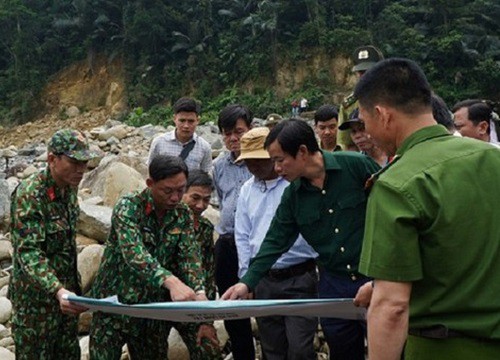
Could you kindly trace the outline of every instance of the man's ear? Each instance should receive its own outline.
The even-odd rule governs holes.
[[[480,135],[484,135],[488,133],[489,123],[488,121],[482,121],[476,126],[478,126],[478,130],[480,134]]]
[[[154,180],[149,177],[146,180],[146,184],[148,188],[151,188],[154,183]]]
[[[308,154],[309,152],[307,146],[305,144],[301,144],[298,149],[297,154],[297,155],[304,156]]]
[[[379,123],[383,128],[388,128],[392,123],[394,119],[393,113],[392,109],[382,105],[376,105],[374,108],[374,112],[375,116]]]

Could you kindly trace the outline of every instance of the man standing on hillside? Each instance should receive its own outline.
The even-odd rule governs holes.
[[[322,150],[331,151],[339,151],[343,149],[337,144],[338,117],[338,113],[336,107],[332,105],[321,105],[316,111],[314,115],[314,130],[320,141],[319,145]]]
[[[367,46],[363,46],[356,49],[353,54],[353,59],[354,65],[352,70],[360,79],[364,73],[379,61],[384,58],[382,52],[377,48],[371,45]],[[359,106],[354,94],[351,94],[342,101],[339,111],[339,115],[338,119],[339,127],[349,119],[349,115]],[[338,139],[338,144],[345,150],[358,151],[350,136],[350,130],[339,132],[337,139]]]
[[[399,360],[404,346],[405,358],[415,360],[440,359],[446,360],[497,359],[500,353],[500,303],[497,298],[500,291],[500,229],[498,199],[500,192],[500,159],[498,149],[486,143],[451,135],[444,127],[436,124],[432,112],[430,86],[423,72],[417,64],[407,59],[389,59],[379,63],[366,73],[356,87],[355,94],[359,101],[360,117],[379,146],[395,157],[375,181],[369,198],[363,246],[360,263],[360,272],[375,278],[372,299],[362,301],[363,306],[370,302],[368,310],[368,347],[370,360]]]
[[[11,238],[14,251],[13,256],[13,270],[10,282],[9,295],[12,302],[14,313],[12,320],[17,359],[80,359],[80,350],[78,338],[78,314],[86,309],[80,306],[72,304],[63,298],[67,294],[80,294],[80,283],[77,271],[76,224],[79,214],[77,195],[77,189],[87,167],[87,161],[98,155],[89,151],[87,140],[78,130],[64,129],[55,133],[48,144],[48,165],[46,169],[22,181],[14,192],[11,205]]]
[[[163,155],[180,156],[185,162],[189,170],[199,169],[207,172],[211,172],[212,164],[211,147],[209,143],[195,133],[196,128],[199,123],[200,106],[194,99],[182,97],[174,105],[174,116],[175,130],[169,132],[154,139],[151,145],[149,153],[148,164],[150,164],[153,158],[158,155]]]

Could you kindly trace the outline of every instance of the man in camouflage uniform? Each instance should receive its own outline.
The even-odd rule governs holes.
[[[209,220],[201,215],[208,207],[214,187],[212,180],[208,174],[200,170],[192,170],[189,174],[186,191],[183,197],[183,202],[189,206],[193,213],[195,236],[197,241],[201,247],[202,257],[202,264],[205,271],[205,289],[208,300],[215,300],[216,296],[214,248],[214,226]],[[175,323],[175,326],[186,345],[190,354],[191,360],[205,359],[210,360],[217,359],[221,359],[221,353],[218,342],[215,328],[210,324],[206,324],[212,333],[210,338],[204,339],[201,347],[197,340],[197,333],[200,325],[196,323]]]
[[[352,71],[356,73],[360,77],[377,62],[384,59],[382,52],[376,47],[370,45],[368,46],[363,46],[356,49],[353,54],[353,59],[354,65]],[[351,94],[344,99],[341,104],[338,115],[338,120],[339,128],[344,122],[349,120],[349,116],[354,110],[358,108],[358,103],[352,92]],[[350,130],[338,132],[337,139],[338,144],[345,150],[358,151],[350,136]]]
[[[79,211],[77,196],[77,188],[86,169],[87,161],[97,155],[89,151],[87,140],[81,133],[75,130],[65,129],[55,133],[48,144],[48,168],[22,181],[13,195],[11,213],[11,238],[14,251],[13,258],[13,270],[9,290],[9,295],[13,305],[14,313],[12,320],[17,359],[80,359],[80,350],[77,334],[77,314],[87,309],[67,301],[63,295],[72,293],[80,294],[80,285],[77,270],[76,233],[75,229]]]
[[[205,278],[201,264],[200,248],[194,237],[193,221],[188,207],[180,202],[185,191],[188,171],[186,165],[179,157],[160,155],[152,160],[149,166],[149,176],[145,190],[122,197],[115,206],[112,218],[112,225],[101,265],[92,289],[94,297],[105,297],[116,295],[123,304],[144,303],[160,301],[183,301],[206,300],[204,286]],[[90,336],[90,355],[92,359],[120,359],[123,345],[127,344],[130,357],[134,359],[166,359],[168,351],[165,335],[169,333],[172,322],[134,318],[96,312],[92,321]],[[206,326],[200,326],[198,334],[199,338],[211,331]]]

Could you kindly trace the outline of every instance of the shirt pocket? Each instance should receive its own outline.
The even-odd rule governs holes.
[[[356,226],[364,223],[365,218],[366,206],[366,197],[364,193],[360,192],[356,192],[340,198],[337,203],[339,208],[339,221],[344,222],[349,222],[351,226]]]
[[[70,228],[68,222],[64,219],[59,219],[55,220],[52,220],[46,224],[46,232],[47,234],[45,242],[45,250],[48,255],[52,255],[60,253],[64,251],[69,251],[65,248],[69,245]]]

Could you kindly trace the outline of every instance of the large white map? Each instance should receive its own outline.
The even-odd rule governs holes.
[[[283,300],[252,300],[172,302],[141,304],[130,305],[120,303],[116,296],[103,299],[96,299],[69,295],[68,300],[87,307],[92,311],[100,311],[108,313],[119,314],[135,317],[157,319],[184,322],[202,322],[216,320],[237,319],[272,315],[293,316],[306,316],[329,317],[358,320],[364,320],[366,315],[366,309],[353,306],[353,299],[317,299]]]

